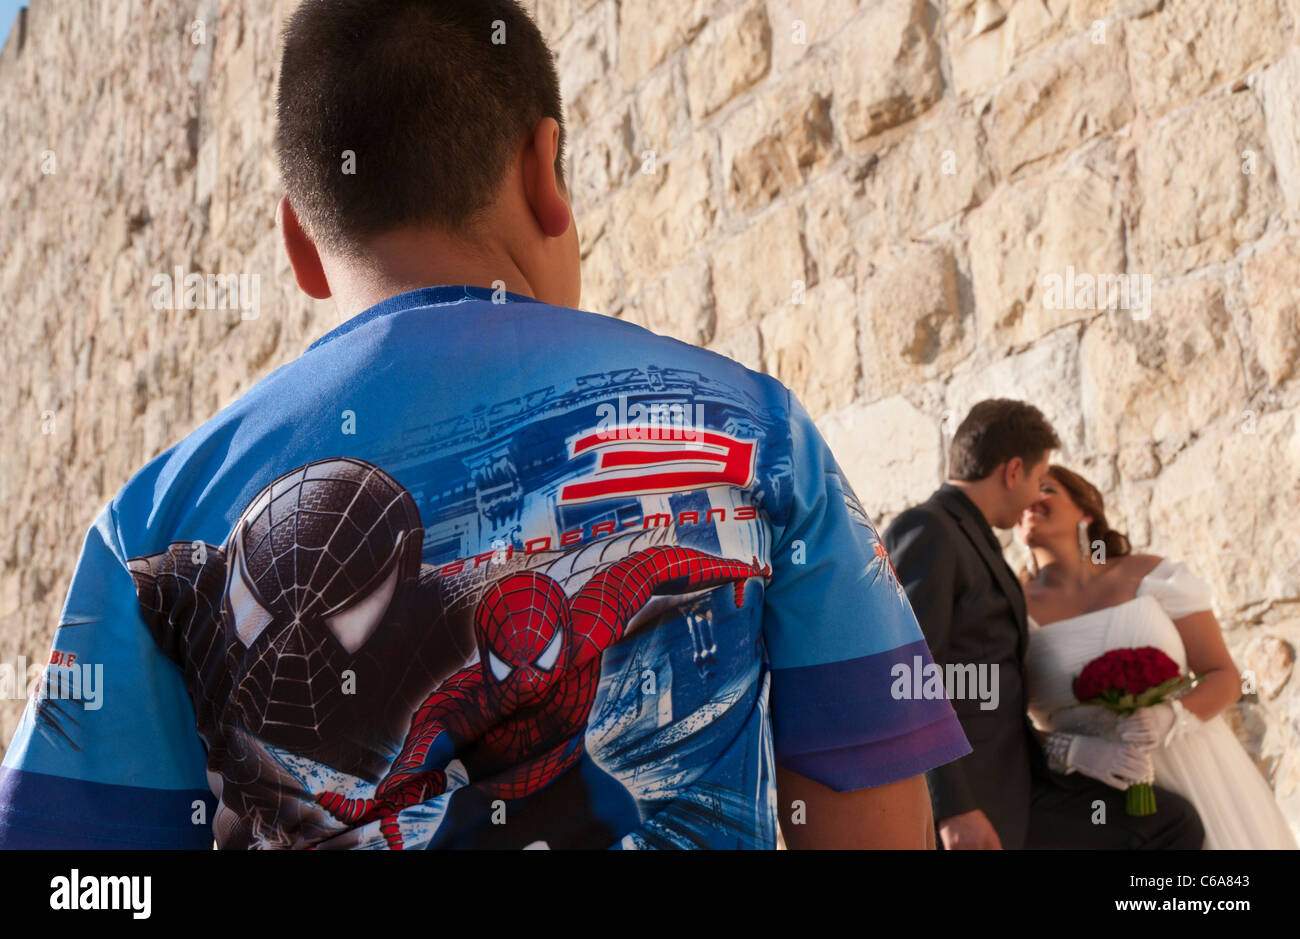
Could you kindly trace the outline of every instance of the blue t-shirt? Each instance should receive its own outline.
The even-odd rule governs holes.
[[[339,326],[135,475],[100,513],[85,539],[39,691],[30,701],[0,769],[0,847],[404,847],[764,847],[776,844],[775,764],[843,791],[907,779],[972,751],[945,698],[909,695],[898,677],[933,661],[879,537],[806,411],[781,383],[718,355],[618,320],[477,287],[438,286],[394,296]]]

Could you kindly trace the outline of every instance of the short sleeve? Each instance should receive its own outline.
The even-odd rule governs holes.
[[[110,848],[211,849],[214,801],[206,785],[205,750],[195,728],[193,709],[178,667],[158,649],[142,617],[109,506],[104,508],[86,537],[54,639],[48,665],[33,664],[20,679],[29,694],[27,706],[0,765],[0,849],[31,848],[84,849]]]
[[[774,529],[772,579],[765,596],[764,638],[772,671],[771,708],[776,759],[780,766],[841,791],[877,786],[913,776],[972,752],[947,697],[914,693],[933,666],[932,656],[881,540],[817,428],[795,396],[790,395],[791,492],[788,510]]]
[[[1154,596],[1171,620],[1176,620],[1196,612],[1212,610],[1212,592],[1208,584],[1197,576],[1185,563],[1165,559],[1142,580],[1139,592]]]

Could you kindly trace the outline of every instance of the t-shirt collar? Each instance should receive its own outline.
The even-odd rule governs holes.
[[[439,305],[452,305],[466,302],[491,301],[498,297],[498,291],[492,288],[475,285],[435,285],[418,288],[392,296],[357,314],[319,338],[308,347],[308,351],[349,332],[376,318],[405,309]],[[500,295],[507,302],[537,303],[536,299],[508,291],[501,291]]]

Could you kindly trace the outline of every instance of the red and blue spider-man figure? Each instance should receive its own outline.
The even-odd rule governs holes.
[[[403,747],[371,799],[347,799],[336,793],[319,793],[315,800],[337,819],[357,826],[378,819],[390,848],[403,847],[396,816],[404,808],[427,801],[445,792],[447,763],[458,756],[471,783],[455,792],[430,847],[526,846],[540,841],[550,847],[607,846],[640,822],[635,802],[625,788],[593,762],[582,741],[599,682],[602,652],[625,637],[630,620],[655,594],[684,594],[733,582],[736,608],[742,607],[746,580],[770,575],[770,567],[719,558],[685,547],[661,546],[635,552],[593,577],[571,601],[554,579],[537,572],[514,572],[489,586],[474,613],[479,661],[451,675],[416,710]],[[504,800],[505,824],[491,824],[494,800]]]

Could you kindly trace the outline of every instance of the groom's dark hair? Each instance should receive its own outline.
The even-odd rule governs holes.
[[[948,478],[971,483],[986,478],[1000,466],[1015,457],[1021,457],[1027,469],[1036,466],[1050,450],[1059,449],[1062,444],[1051,425],[1037,408],[1025,402],[1009,399],[989,399],[977,403],[959,426],[950,445]]]
[[[285,27],[278,89],[276,146],[284,189],[306,233],[321,247],[355,255],[359,239],[408,225],[431,225],[452,234],[472,228],[495,198],[525,138],[543,117],[554,117],[560,128],[555,170],[560,187],[567,190],[563,163],[566,137],[559,83],[552,53],[531,17],[517,0],[302,0]]]

